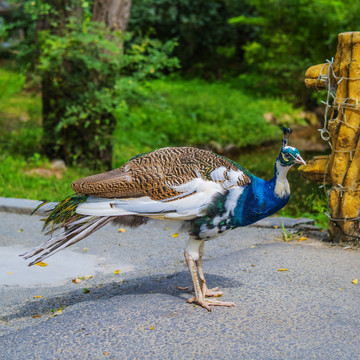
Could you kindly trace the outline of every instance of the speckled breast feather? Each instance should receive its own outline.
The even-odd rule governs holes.
[[[200,177],[203,179],[225,184],[233,182],[229,174],[241,171],[242,175],[236,178],[236,185],[245,186],[251,182],[250,178],[251,174],[239,165],[223,157],[208,151],[190,147],[171,147],[161,149],[145,154],[138,155],[119,168],[111,171],[80,179],[72,183],[72,188],[76,193],[109,198],[133,198],[147,196],[154,200],[164,200],[176,197],[180,194],[174,187],[187,183],[196,178]],[[219,177],[218,173],[215,179],[210,173],[220,168],[224,168]]]

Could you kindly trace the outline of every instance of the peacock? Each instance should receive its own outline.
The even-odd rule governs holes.
[[[251,224],[275,213],[286,205],[290,196],[290,187],[286,176],[289,170],[295,163],[306,164],[297,149],[288,145],[288,138],[292,129],[283,128],[284,135],[280,152],[275,162],[274,177],[268,181],[262,180],[240,165],[233,161],[209,151],[191,147],[168,147],[135,156],[118,169],[76,180],[71,186],[75,194],[68,197],[59,203],[52,203],[45,219],[44,228],[49,228],[50,239],[34,249],[21,255],[26,259],[37,256],[29,265],[33,265],[67,247],[76,243],[109,223],[137,226],[146,223],[149,219],[180,220],[189,233],[189,239],[184,251],[185,260],[191,276],[195,295],[187,301],[211,310],[211,306],[234,306],[234,303],[221,301],[217,298],[222,294],[218,287],[211,289],[207,288],[202,265],[202,259],[205,241],[215,238],[235,228]]]

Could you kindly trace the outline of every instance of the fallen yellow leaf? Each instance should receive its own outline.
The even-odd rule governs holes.
[[[114,271],[114,274],[119,274],[120,271],[117,269]]]
[[[274,228],[276,229],[280,226],[275,225]]]
[[[93,275],[88,275],[90,276],[85,276],[85,279],[89,279],[93,277]]]
[[[37,295],[33,296],[33,298],[42,298],[44,296],[40,295]]]
[[[43,267],[47,266],[48,264],[44,262],[41,261],[35,264],[36,265]]]
[[[178,237],[179,236],[178,233],[175,233],[171,236],[174,238]]]
[[[119,232],[123,233],[126,232],[126,229],[122,228],[119,228],[118,231]]]
[[[358,284],[358,279],[356,278],[357,279],[353,279],[352,282],[354,284]]]
[[[8,272],[8,274],[12,274],[12,272]]]
[[[85,249],[82,249],[82,251],[87,251],[87,248],[83,248]]]
[[[18,232],[22,232],[23,230],[21,227],[18,231]]]
[[[150,330],[154,330],[154,327],[152,326],[151,325]]]
[[[301,241],[307,240],[307,237],[306,236],[302,236],[304,237],[299,237],[301,238],[297,239],[298,242]]]
[[[32,316],[32,318],[40,318],[42,316],[40,315],[36,315]]]
[[[103,352],[103,356],[104,354],[105,356],[110,354],[106,352]]]
[[[288,271],[288,268],[281,268],[279,269],[277,270],[279,271]]]
[[[257,245],[252,245],[251,248],[255,248],[256,246]]]

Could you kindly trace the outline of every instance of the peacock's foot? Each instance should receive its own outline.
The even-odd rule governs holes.
[[[219,290],[221,288],[217,287],[215,287],[210,289],[206,288],[202,291],[203,296],[206,297],[221,297],[223,294],[223,292]],[[195,297],[192,297],[192,298],[187,301],[191,303],[195,301]],[[190,287],[183,287],[185,288],[181,288],[180,290],[186,290]]]
[[[223,295],[223,291],[219,291],[219,287],[214,287],[216,288],[208,289],[207,286],[204,290],[203,288],[202,296],[203,294],[202,299],[197,299],[196,296],[193,297],[187,300],[188,303],[196,303],[201,306],[209,310],[210,310],[209,306],[235,306],[235,304],[230,302],[224,302],[219,300],[211,299],[205,299],[208,297],[219,297]],[[206,304],[208,305],[203,305]]]
[[[208,289],[206,288],[203,294],[205,297],[219,297],[223,295],[223,292],[219,290],[220,288],[218,287],[214,287],[216,288]]]
[[[236,306],[234,303],[230,302],[225,302],[215,299],[195,299],[195,297],[192,298],[186,301],[190,303],[195,303],[200,306],[208,310],[209,311],[211,311],[211,306],[222,306],[229,307]]]

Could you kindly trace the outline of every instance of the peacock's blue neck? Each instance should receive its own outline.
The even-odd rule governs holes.
[[[233,223],[233,227],[244,226],[251,224],[275,213],[286,205],[290,196],[290,189],[286,177],[289,167],[282,166],[278,160],[275,162],[274,177],[270,180],[266,181],[254,176],[251,179],[251,184],[245,188],[238,200],[234,210]]]

